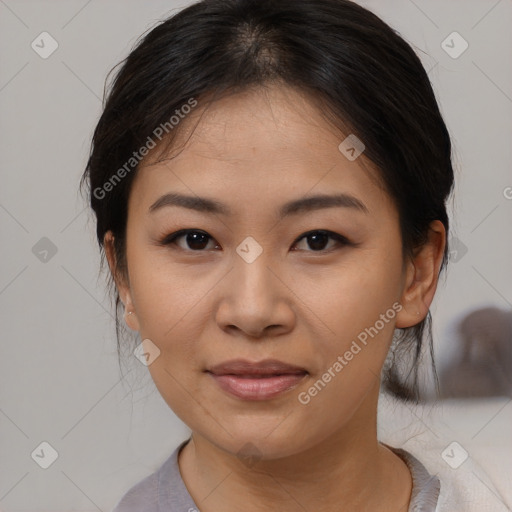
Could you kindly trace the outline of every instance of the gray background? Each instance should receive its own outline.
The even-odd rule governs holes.
[[[76,189],[86,162],[91,135],[100,113],[106,72],[126,56],[138,36],[186,2],[117,0],[45,1],[0,0],[0,154],[1,170],[0,203],[1,252],[0,279],[0,315],[2,334],[0,365],[0,509],[4,511],[109,511],[128,487],[154,470],[189,432],[156,392],[146,368],[133,356],[124,379],[119,372],[111,307],[102,278],[98,279],[99,260],[92,219]],[[512,88],[512,1],[375,0],[362,2],[398,30],[416,48],[429,73],[454,142],[456,171],[456,198],[451,207],[452,224],[460,251],[453,256],[446,283],[441,285],[433,307],[434,333],[441,365],[450,355],[451,330],[456,320],[469,309],[487,305],[509,308],[512,304],[512,241],[511,232],[512,192],[511,160]],[[56,51],[44,60],[32,49],[31,43],[45,30],[59,43]],[[42,469],[30,455],[45,440],[58,452],[58,459],[47,469]],[[470,44],[464,54],[452,59],[440,45],[455,30]],[[499,408],[486,409],[490,418]]]

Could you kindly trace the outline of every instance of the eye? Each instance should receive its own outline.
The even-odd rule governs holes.
[[[187,251],[202,252],[208,248],[208,243],[215,240],[203,230],[184,229],[168,235],[161,240],[160,244],[166,246],[175,245],[182,249]],[[348,239],[343,236],[333,232],[325,230],[312,230],[300,236],[294,243],[295,246],[304,239],[312,250],[307,252],[327,252],[335,247],[336,243],[342,246],[353,245]],[[330,239],[335,241],[334,247],[326,248]],[[210,248],[220,248],[218,242],[217,244]],[[182,239],[184,243],[179,243]]]
[[[306,240],[307,244],[314,250],[307,252],[315,252],[328,251],[333,248],[332,246],[328,249],[324,248],[328,243],[329,239],[333,240],[342,246],[351,245],[351,243],[348,239],[343,236],[333,232],[324,230],[315,230],[306,233],[297,240],[294,245],[299,243],[302,240]]]
[[[181,230],[166,236],[160,243],[163,245],[176,245],[182,249],[200,252],[204,250],[207,246],[209,241],[214,239],[204,231],[188,229],[189,230]],[[184,244],[176,243],[182,239],[184,240]],[[218,247],[218,243],[217,245],[214,247]]]

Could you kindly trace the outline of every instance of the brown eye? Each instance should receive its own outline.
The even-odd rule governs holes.
[[[161,241],[161,245],[176,245],[182,249],[187,250],[200,252],[207,248],[209,240],[210,241],[214,239],[205,232],[197,230],[182,230],[167,236]],[[178,240],[183,240],[183,243],[178,243]]]
[[[308,252],[315,252],[328,251],[331,249],[336,247],[336,244],[326,249],[329,240],[334,240],[339,245],[350,245],[350,242],[344,237],[336,233],[324,230],[315,230],[304,234],[294,243],[297,244],[304,239],[307,245],[311,250]]]

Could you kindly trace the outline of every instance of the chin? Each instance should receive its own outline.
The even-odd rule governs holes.
[[[254,421],[249,425],[239,425],[237,429],[232,427],[228,430],[232,437],[225,433],[221,439],[217,438],[210,438],[210,442],[219,448],[239,458],[248,465],[253,464],[259,460],[275,460],[284,458],[295,455],[313,446],[315,442],[310,432],[308,436],[304,437],[303,429],[298,424],[296,429],[290,429],[289,425],[280,432],[279,429],[279,421],[275,423],[273,429],[263,428]]]

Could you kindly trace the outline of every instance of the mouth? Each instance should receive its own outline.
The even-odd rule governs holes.
[[[212,367],[206,371],[215,381],[224,392],[241,399],[248,400],[267,400],[278,396],[296,387],[308,374],[306,369],[276,360],[266,360],[258,362],[252,362],[244,360],[231,360]]]

